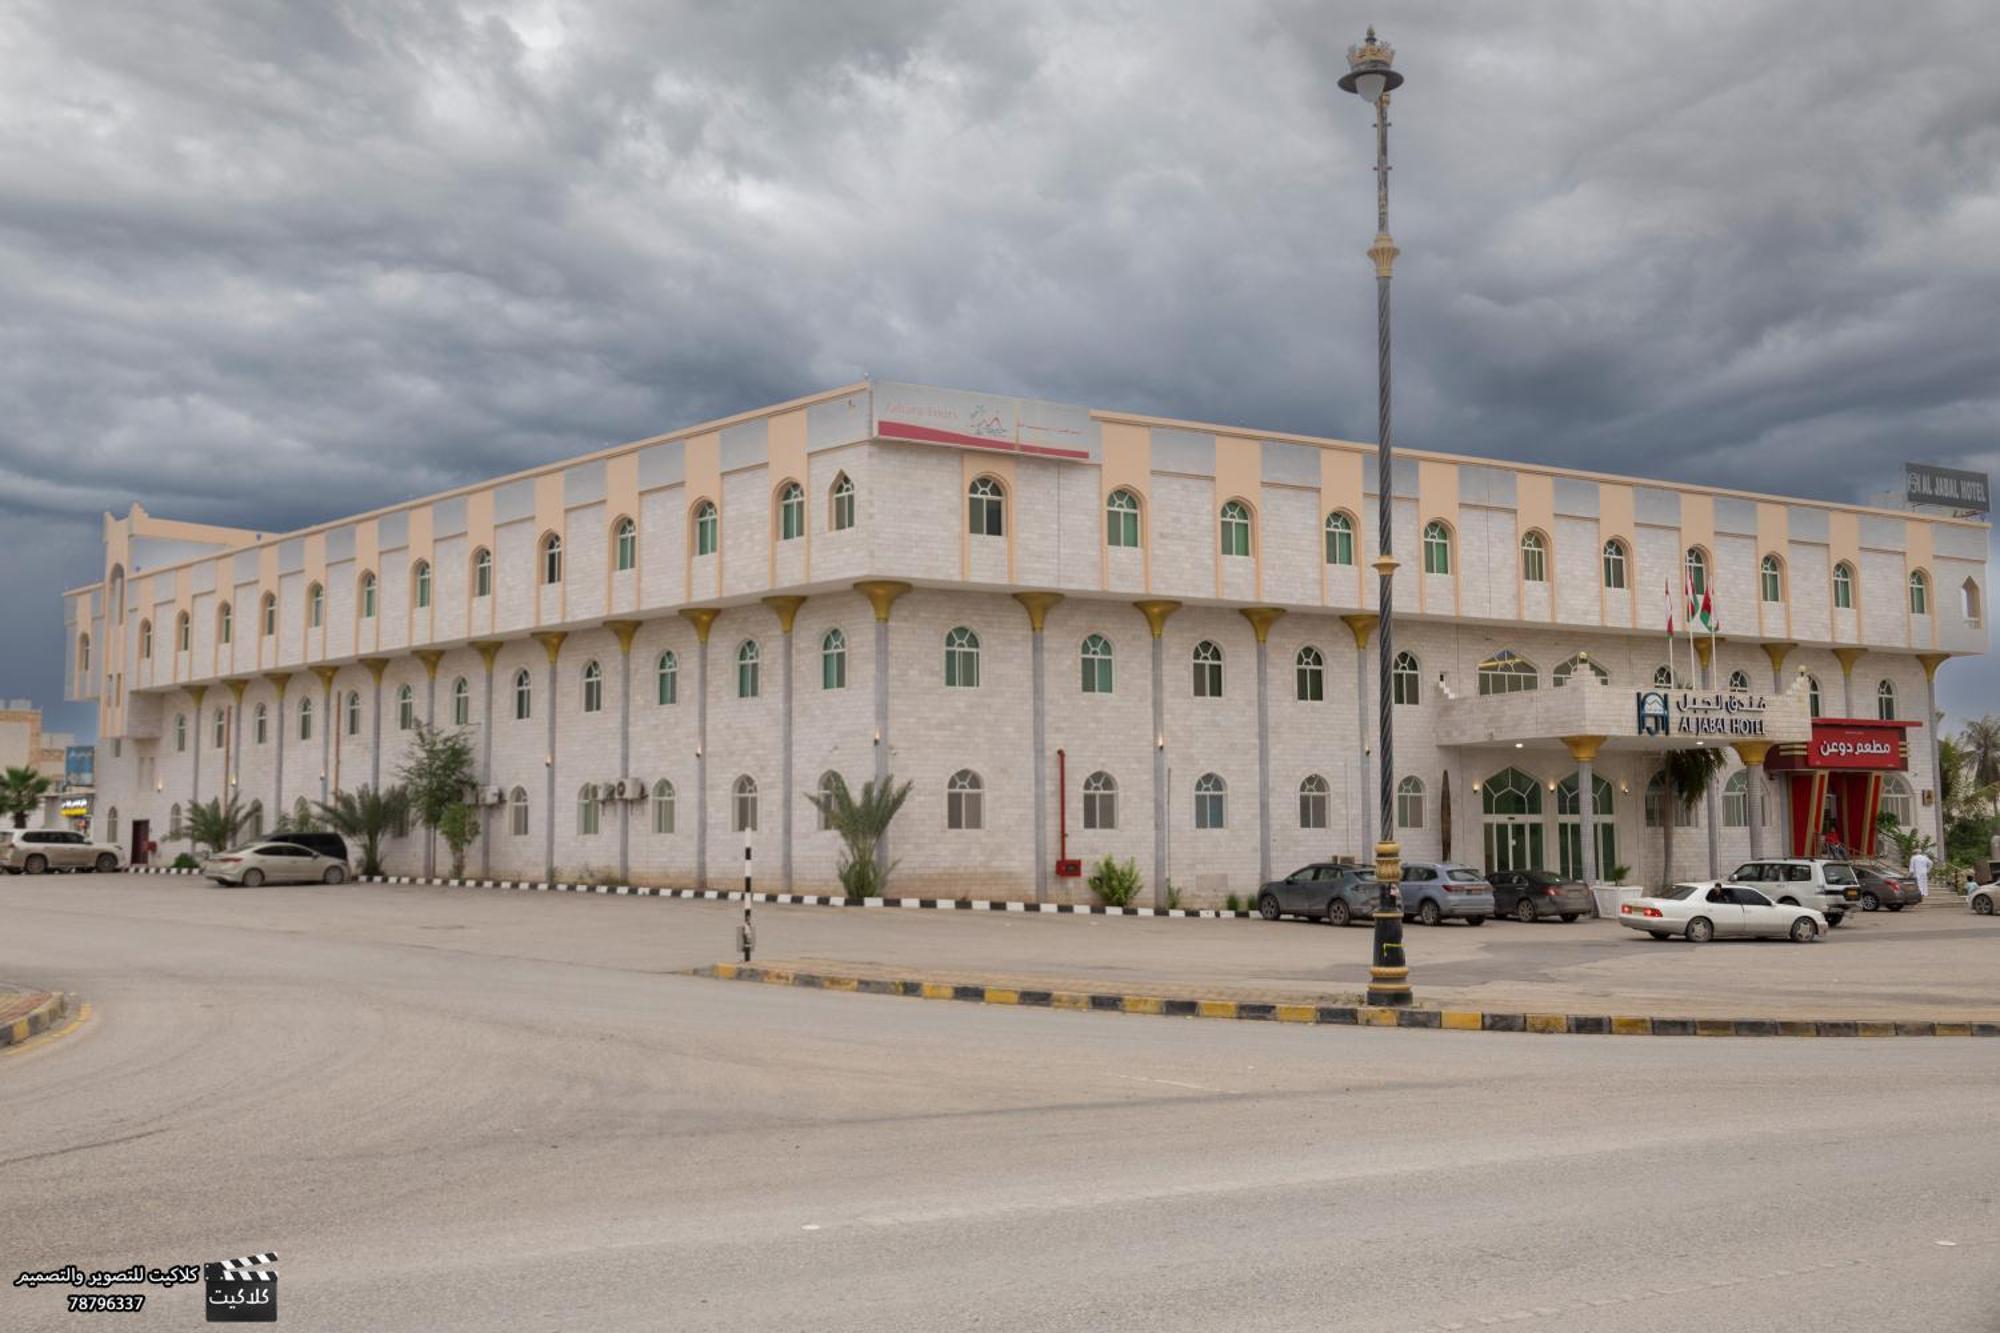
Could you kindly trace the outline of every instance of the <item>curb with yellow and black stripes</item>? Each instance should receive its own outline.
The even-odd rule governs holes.
[[[0,1049],[26,1042],[32,1037],[61,1024],[71,1012],[71,998],[65,993],[56,993],[27,1014],[0,1028]]]
[[[1019,988],[907,978],[870,977],[729,963],[695,969],[692,975],[789,987],[1023,1007],[1313,1025],[1581,1035],[1741,1037],[2000,1037],[2000,1023],[1938,1020],[1860,1020],[1730,1019],[1457,1010],[1155,996],[1136,993]]]

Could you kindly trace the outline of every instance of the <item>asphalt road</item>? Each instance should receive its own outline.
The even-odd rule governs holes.
[[[733,914],[705,904],[386,888],[220,891],[182,881],[70,878],[0,881],[0,978],[82,990],[95,1014],[79,1031],[0,1058],[0,1271],[194,1262],[270,1249],[280,1253],[281,1326],[314,1329],[1358,1329],[1692,1330],[2000,1329],[2000,1060],[1989,1042],[1569,1038],[1266,1026],[993,1008],[705,982],[667,973],[723,954]],[[0,1286],[0,1329],[75,1329],[60,1292]],[[196,1289],[157,1290],[124,1328],[203,1327]]]

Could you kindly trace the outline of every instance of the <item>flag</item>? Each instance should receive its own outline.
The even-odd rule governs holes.
[[[1670,579],[1663,582],[1663,594],[1666,619],[1666,633],[1670,636],[1675,632],[1675,611]]]
[[[1699,622],[1704,629],[1713,635],[1719,629],[1719,622],[1714,610],[1711,597],[1705,589],[1701,598],[1699,610]]]

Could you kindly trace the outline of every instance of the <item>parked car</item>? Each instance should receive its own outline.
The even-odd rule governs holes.
[[[1568,923],[1590,913],[1593,903],[1588,887],[1579,881],[1566,881],[1551,871],[1533,869],[1489,872],[1487,878],[1493,890],[1496,916],[1528,923],[1550,917]]]
[[[1995,914],[1996,907],[2000,907],[2000,882],[1983,886],[1974,886],[1968,896],[1970,910],[1976,914],[1990,916]]]
[[[1436,926],[1448,919],[1458,919],[1471,926],[1481,926],[1494,912],[1494,892],[1483,873],[1472,867],[1452,862],[1406,862],[1403,867],[1400,887],[1404,916],[1427,926]]]
[[[1848,912],[1858,907],[1861,894],[1860,881],[1852,865],[1842,860],[1783,858],[1744,863],[1724,882],[1749,885],[1766,892],[1781,905],[1809,906],[1821,912],[1830,928],[1840,925]]]
[[[1893,912],[1921,904],[1923,899],[1916,879],[1905,870],[1900,870],[1884,862],[1858,862],[1853,864],[1860,888],[1859,905],[1862,910],[1871,912],[1883,908]]]
[[[271,841],[282,842],[301,847],[347,865],[351,864],[350,852],[344,839],[340,834],[332,832],[290,832],[272,835]]]
[[[72,830],[7,830],[0,834],[0,868],[12,873],[40,874],[60,870],[94,870],[101,873],[115,872],[123,866],[124,858],[118,848],[109,844],[92,842],[82,834]]]
[[[1760,890],[1743,885],[1694,883],[1677,885],[1657,896],[1640,897],[1620,904],[1619,923],[1647,933],[1657,940],[1667,940],[1678,934],[1693,943],[1705,943],[1715,938],[1740,937],[1788,938],[1801,944],[1818,940],[1829,927],[1825,917],[1814,908],[1775,903]]]
[[[1337,926],[1371,916],[1379,897],[1379,886],[1372,878],[1372,869],[1343,862],[1320,862],[1301,867],[1283,879],[1264,884],[1256,900],[1259,913],[1269,921],[1286,915],[1325,920]]]
[[[219,884],[255,887],[267,883],[295,883],[318,882],[337,884],[346,880],[348,872],[345,862],[287,842],[261,841],[211,856],[201,865],[201,873]]]

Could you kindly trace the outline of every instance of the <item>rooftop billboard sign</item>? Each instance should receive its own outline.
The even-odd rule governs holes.
[[[1982,473],[1906,462],[1906,500],[1911,503],[1941,506],[1984,514],[1990,513],[1988,476]]]

